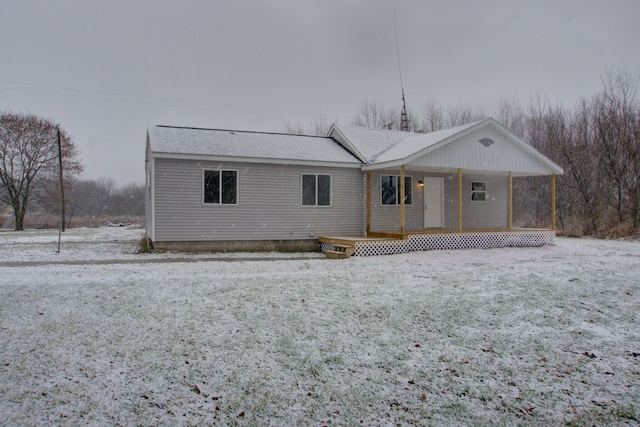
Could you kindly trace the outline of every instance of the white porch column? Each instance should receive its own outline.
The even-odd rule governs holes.
[[[511,171],[509,171],[508,178],[508,230],[510,231],[512,230],[513,208],[513,176]]]
[[[458,232],[462,232],[462,205],[463,201],[462,192],[462,170],[460,167],[458,170]]]
[[[400,232],[404,237],[405,231],[405,167],[403,164],[401,168],[400,181]]]
[[[367,170],[366,177],[366,234],[364,235],[369,236],[371,229],[371,172]]]
[[[552,230],[556,231],[556,175],[557,174],[553,173],[551,179],[552,177],[551,186],[552,198],[551,202],[552,224]]]

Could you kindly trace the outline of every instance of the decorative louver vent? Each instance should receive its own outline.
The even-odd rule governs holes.
[[[480,139],[479,138],[479,142],[485,147],[488,147],[494,143],[494,142],[491,138],[485,137]]]

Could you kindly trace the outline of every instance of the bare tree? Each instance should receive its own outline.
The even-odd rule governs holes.
[[[306,126],[300,123],[293,124],[287,121],[284,126],[284,132],[286,133],[300,135],[324,136],[328,135],[330,128],[332,124],[329,120],[326,115],[322,115],[317,117],[312,120],[308,126]]]
[[[355,126],[378,129],[400,129],[401,110],[396,108],[390,107],[381,100],[373,98],[367,98],[362,103],[352,123]]]
[[[525,136],[526,130],[526,115],[523,107],[519,99],[515,95],[514,97],[508,98],[502,97],[498,99],[497,114],[496,118],[498,121],[512,132],[522,138]]]
[[[608,72],[603,78],[603,90],[593,98],[594,138],[599,150],[603,170],[606,175],[612,197],[609,197],[610,205],[614,210],[618,223],[623,223],[628,219],[633,221],[635,229],[638,225],[638,205],[637,201],[640,197],[638,187],[638,175],[640,167],[637,162],[639,141],[634,136],[637,132],[637,124],[640,111],[638,100],[638,76],[623,70],[616,73]]]
[[[401,130],[401,118],[402,106],[390,106],[381,100],[373,98],[366,98],[363,102],[351,123],[355,126],[378,129]],[[420,122],[410,109],[407,109],[407,115],[409,127],[409,131],[417,131],[417,126]]]
[[[447,109],[445,116],[445,128],[451,128],[463,125],[484,119],[485,118],[484,113],[473,110],[471,106],[467,104],[458,104]]]
[[[444,113],[441,106],[437,104],[435,100],[431,99],[424,103],[423,108],[423,115],[421,123],[422,131],[426,133],[440,130],[444,129],[445,125],[444,118]]]
[[[30,200],[34,193],[41,189],[44,182],[53,178],[58,172],[57,130],[56,125],[49,120],[32,115],[28,115],[9,113],[1,113],[0,118],[0,200],[13,208],[15,221],[15,230],[24,230],[24,220]],[[66,131],[60,129],[62,152],[63,168],[66,175],[71,176],[79,174],[83,168],[78,156],[77,148]]]

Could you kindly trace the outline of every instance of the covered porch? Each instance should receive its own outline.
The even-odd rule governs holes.
[[[470,171],[466,174],[461,168],[454,172],[420,168],[413,168],[407,173],[403,164],[399,169],[397,177],[399,194],[404,194],[397,206],[383,206],[383,184],[379,184],[383,175],[366,172],[366,230],[363,236],[320,236],[321,251],[336,258],[343,258],[341,251],[357,256],[389,255],[417,251],[463,249],[483,249],[505,247],[536,247],[555,244],[556,232],[556,173],[550,175],[551,184],[549,228],[519,228],[513,226],[513,172],[502,173]],[[475,177],[483,175],[494,177],[487,178],[494,188],[474,197],[472,189]],[[477,221],[484,222],[479,206],[490,213],[496,226],[477,227]],[[374,218],[383,211],[384,221],[389,224],[389,215],[396,226],[385,229],[377,228],[382,220]],[[492,197],[485,204],[473,203],[472,198],[488,197]],[[442,175],[433,179],[433,183],[429,185],[427,175]],[[408,224],[407,211],[412,212],[413,220]],[[499,187],[500,194],[496,194],[495,187]],[[473,211],[466,214],[465,208]],[[451,189],[456,188],[453,195]]]
[[[554,245],[555,241],[556,217],[556,175],[564,173],[561,168],[491,118],[481,122],[454,129],[426,134],[394,133],[390,135],[371,134],[347,129],[351,134],[350,141],[359,141],[364,175],[364,236],[349,238],[326,236],[320,238],[321,247],[329,256],[334,247],[346,248],[355,255],[372,255],[438,249],[487,248],[493,247]],[[516,229],[513,219],[513,181],[515,177],[548,176],[550,180],[550,215],[548,229]],[[374,154],[361,154],[370,149],[370,145],[382,138],[390,138],[381,145],[386,149]]]

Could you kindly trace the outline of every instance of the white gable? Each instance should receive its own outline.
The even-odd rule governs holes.
[[[362,167],[369,170],[380,169],[405,165],[445,171],[461,169],[468,171],[496,174],[511,172],[516,176],[563,174],[563,169],[510,132],[496,121],[490,118],[483,121],[446,130],[425,134],[411,134],[384,151],[374,156],[373,161]]]
[[[535,151],[526,149],[492,126],[485,126],[439,147],[409,162],[408,165],[451,170],[461,168],[466,171],[476,171],[486,173],[502,173],[510,171],[515,175],[527,176],[532,175],[547,175],[551,173],[562,173],[562,169],[558,167],[554,168],[552,164]]]

